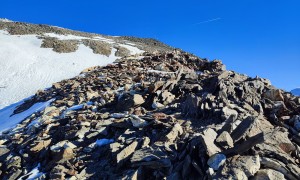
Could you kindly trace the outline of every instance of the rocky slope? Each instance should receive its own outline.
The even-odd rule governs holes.
[[[110,65],[87,69],[78,76],[54,84],[49,89],[38,91],[35,95],[13,109],[15,116],[30,111],[39,103],[48,102],[13,128],[2,132],[0,139],[0,179],[34,178],[39,179],[251,179],[300,179],[300,98],[273,87],[268,80],[257,77],[253,78],[227,70],[220,61],[208,61],[180,51],[174,51],[169,53],[144,53],[142,58],[123,58]]]
[[[93,66],[106,65],[113,62],[119,58],[127,56],[137,56],[145,51],[150,52],[159,51],[164,52],[174,49],[154,39],[148,39],[129,37],[122,37],[106,36],[97,34],[74,31],[68,29],[44,25],[39,25],[17,22],[13,22],[6,19],[0,19],[0,65],[1,69],[0,74],[0,110],[6,106],[32,95],[38,90],[50,87],[52,83],[71,78],[79,74],[82,70]]]

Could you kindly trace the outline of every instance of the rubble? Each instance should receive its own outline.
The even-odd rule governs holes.
[[[49,89],[39,92],[15,112],[27,111],[29,105],[37,102],[55,99],[45,110],[28,117],[16,127],[0,134],[0,179],[15,179],[25,175],[39,164],[38,169],[46,179],[186,179],[300,179],[300,142],[299,127],[300,103],[299,98],[272,86],[268,80],[257,77],[253,78],[230,71],[226,71],[224,65],[219,61],[208,61],[177,50],[169,53],[144,53],[142,58],[123,58],[113,64],[103,67],[93,67],[82,75],[56,83]]]

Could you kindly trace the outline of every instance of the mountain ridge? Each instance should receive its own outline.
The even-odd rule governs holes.
[[[300,88],[296,88],[296,89],[291,90],[291,93],[296,96],[300,96]]]

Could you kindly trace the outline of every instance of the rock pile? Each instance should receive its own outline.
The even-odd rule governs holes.
[[[86,70],[76,77],[56,83],[49,89],[37,92],[35,96],[17,109],[15,113],[26,111],[33,103],[54,99],[53,103],[43,111],[31,115],[16,127],[3,133],[0,137],[0,179],[28,178],[34,168],[39,170],[38,179],[250,179],[300,179],[300,98],[273,87],[268,80],[257,77],[253,78],[230,71],[226,71],[225,66],[219,61],[208,61],[183,52],[175,51],[171,53],[159,54],[144,53],[143,59],[125,58],[105,67],[97,67]]]

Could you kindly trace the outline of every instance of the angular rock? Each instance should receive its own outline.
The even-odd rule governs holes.
[[[134,106],[137,106],[143,104],[145,102],[142,96],[138,94],[134,94],[133,97],[133,102]]]
[[[166,135],[167,140],[172,143],[173,143],[178,136],[182,134],[183,134],[183,130],[181,126],[179,124],[175,124],[171,131]]]
[[[174,95],[171,93],[167,91],[163,91],[161,94],[162,100],[164,105],[166,105],[170,103],[175,99],[175,95]]]
[[[182,104],[182,113],[185,117],[196,118],[200,116],[199,107],[201,100],[201,98],[196,96],[197,95],[191,94],[189,95],[188,95],[186,99]]]
[[[248,117],[239,124],[231,134],[231,136],[234,142],[238,141],[242,138],[246,137],[248,133],[254,124],[254,121],[257,120],[253,117],[250,116]]]
[[[247,151],[254,146],[262,143],[265,142],[265,137],[264,133],[261,133],[256,135],[252,137],[251,137],[242,143],[238,145],[224,151],[223,152],[226,156],[237,155],[237,154],[241,154]]]
[[[72,148],[68,147],[63,150],[61,152],[59,156],[60,156],[60,161],[64,162],[64,161],[72,159],[74,156],[75,155]]]
[[[273,89],[269,90],[264,93],[264,97],[269,99],[273,101],[284,101],[284,98],[281,91],[278,89]]]
[[[138,94],[136,94],[132,95],[128,93],[126,93],[122,94],[118,99],[118,103],[116,107],[118,109],[116,110],[123,111],[128,111],[130,108],[138,106],[144,103],[145,102],[142,96]]]
[[[131,115],[130,118],[131,116],[130,120],[133,126],[137,128],[141,128],[147,125],[148,124],[147,121],[144,120],[135,115]]]
[[[285,178],[283,174],[277,171],[270,169],[262,169],[260,170],[259,170],[253,178],[253,180],[285,180]]]
[[[217,137],[218,134],[213,130],[213,129],[209,128],[207,129],[203,132],[204,133],[200,135],[201,139],[201,140],[203,144],[206,149],[207,155],[210,157],[215,154],[219,152],[221,152],[220,148],[215,145],[214,142]]]
[[[169,167],[171,166],[171,162],[170,160],[165,153],[159,150],[155,150],[149,147],[148,147],[135,151],[131,159],[132,166],[136,167],[139,166],[144,166],[155,169],[160,168]]]
[[[217,144],[225,149],[232,148],[233,146],[233,141],[230,135],[227,131],[224,131],[217,137],[216,142]]]
[[[33,145],[30,149],[31,152],[35,153],[39,152],[43,149],[46,148],[51,144],[52,140],[50,139],[46,140],[42,140],[35,143],[35,145]]]
[[[135,150],[138,145],[138,143],[139,142],[136,141],[132,142],[129,146],[125,147],[122,151],[117,154],[117,163],[120,163],[127,160],[130,156],[131,155],[133,154]]]
[[[261,166],[260,162],[260,158],[257,154],[257,156],[242,156],[235,158],[234,156],[231,160],[231,163],[225,164],[222,169],[219,170],[221,174],[226,175],[232,175],[233,177],[233,179],[239,179],[244,178],[248,179],[250,177],[254,176],[259,170]],[[232,172],[234,173],[229,173]]]
[[[222,116],[224,119],[228,119],[231,115],[233,117],[233,121],[236,120],[237,116],[238,116],[238,112],[236,110],[230,109],[230,108],[226,106],[227,107],[222,108]]]

